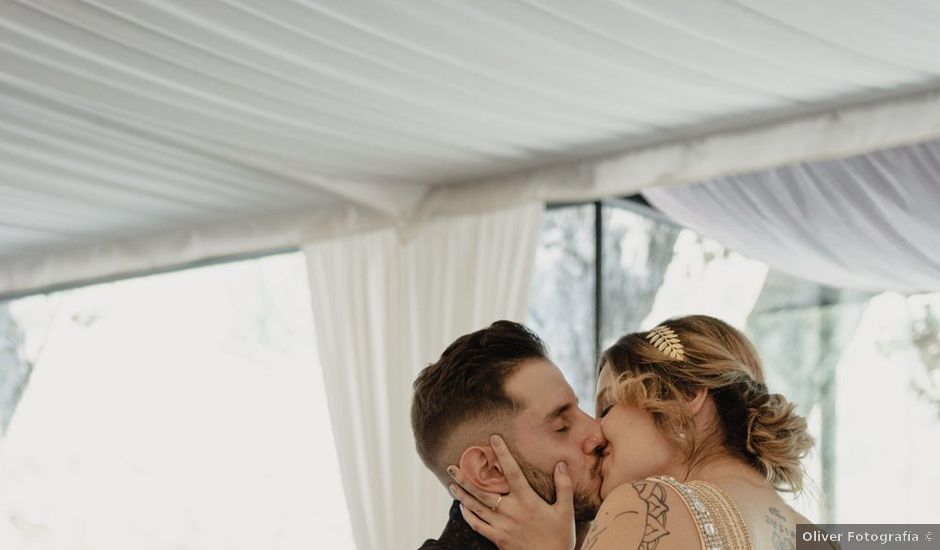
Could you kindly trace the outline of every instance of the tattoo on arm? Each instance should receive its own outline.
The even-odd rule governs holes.
[[[642,509],[645,504],[645,525],[643,537],[636,550],[655,550],[661,538],[670,533],[666,528],[666,516],[669,509],[666,503],[666,491],[659,483],[646,481],[632,483]],[[589,533],[581,550],[591,550],[595,547],[607,530],[607,525],[595,524]],[[634,510],[630,510],[617,513],[609,522],[617,521],[623,516],[637,517],[641,512]]]
[[[633,484],[639,495],[647,504],[646,532],[639,550],[655,550],[660,538],[669,533],[666,527],[666,515],[669,509],[666,503],[666,493],[664,487],[656,482],[644,481]]]
[[[596,545],[600,538],[607,529],[606,527],[602,527],[595,532],[594,531],[593,527],[587,538],[581,550],[592,550]]]
[[[790,523],[786,517],[775,507],[770,507],[769,512],[765,517],[765,522],[772,527],[772,542],[774,550],[795,550],[796,532],[789,527]]]

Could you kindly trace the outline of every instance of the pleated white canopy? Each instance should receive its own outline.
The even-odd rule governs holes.
[[[226,1],[121,0],[1,0],[0,5],[0,297],[61,284],[300,244],[321,234],[402,220],[446,203],[497,200],[494,190],[547,199],[590,198],[816,158],[830,158],[940,137],[940,4],[926,0],[797,0],[696,0],[473,0],[310,0]]]

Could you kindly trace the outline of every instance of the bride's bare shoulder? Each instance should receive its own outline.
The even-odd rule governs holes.
[[[652,480],[641,480],[620,485],[607,495],[580,550],[597,550],[656,547],[661,549],[697,547],[698,541],[691,515],[674,491],[662,483]]]
[[[744,518],[752,538],[755,548],[770,547],[776,548],[795,543],[797,535],[797,528],[799,524],[813,524],[810,520],[796,511],[777,497],[777,499],[767,502],[743,500],[740,504]]]

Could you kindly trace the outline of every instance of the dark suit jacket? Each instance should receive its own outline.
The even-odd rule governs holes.
[[[438,540],[429,539],[417,550],[498,550],[496,546],[487,539],[474,531],[466,522],[461,515],[458,501],[454,501],[450,511],[449,520]]]

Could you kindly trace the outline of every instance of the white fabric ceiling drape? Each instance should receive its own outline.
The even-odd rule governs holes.
[[[348,208],[395,226],[475,207],[502,208],[528,201],[563,202],[626,195],[654,185],[680,184],[792,163],[844,157],[878,149],[940,138],[940,10],[932,2],[709,0],[695,2],[445,1],[296,0],[291,2],[150,0],[17,0],[0,3],[0,298],[280,249],[335,236],[336,224],[318,221]]]
[[[223,216],[161,211],[170,221],[164,227],[114,226],[113,231],[87,233],[82,227],[65,224],[66,220],[98,219],[101,211],[143,221],[157,214],[150,199],[132,196],[135,209],[106,193],[108,207],[89,212],[65,209],[56,193],[35,203],[0,204],[0,298],[43,291],[51,288],[178,267],[215,258],[256,253],[375,228],[411,225],[440,216],[484,211],[527,202],[560,202],[590,200],[635,193],[652,186],[690,183],[734,173],[772,168],[790,163],[842,157],[886,147],[940,138],[940,93],[935,90],[910,94],[871,104],[853,105],[775,121],[759,120],[745,124],[705,129],[699,137],[672,136],[657,145],[645,145],[641,139],[618,154],[565,164],[551,163],[549,167],[502,177],[445,185],[404,185],[377,181],[369,185],[317,179],[317,192],[342,188],[345,201],[311,202],[295,192],[296,182],[289,178],[276,185],[255,171],[243,176],[262,186],[256,193],[273,195],[292,207],[289,214],[234,209]],[[6,227],[21,218],[37,220],[56,219],[56,231],[72,237],[56,246],[51,242],[5,243]],[[222,170],[216,164],[208,172]],[[245,205],[257,204],[253,197]]]
[[[940,290],[940,142],[935,141],[838,160],[796,164],[754,173],[719,178],[688,186],[648,189],[644,193],[651,203],[680,224],[694,229],[746,255],[763,261],[776,270],[836,287],[913,292]]]
[[[524,320],[543,206],[531,203],[494,213],[444,218],[420,226],[404,243],[398,232],[390,229],[311,244],[304,248],[308,262],[314,320],[333,428],[354,535],[359,549],[415,548],[427,537],[436,536],[446,521],[449,501],[446,490],[425,468],[415,452],[409,414],[413,380],[422,368],[436,359],[452,340],[501,318]]]
[[[420,205],[422,214],[452,213],[521,201],[566,202],[594,200],[631,194],[653,187],[689,184],[729,175],[768,169],[797,163],[843,158],[888,148],[940,139],[940,92],[931,91],[871,104],[854,105],[775,121],[755,119],[752,123],[713,128],[692,137],[673,136],[656,144],[637,144],[621,152],[583,161],[549,165],[544,168],[455,185],[433,187]]]

